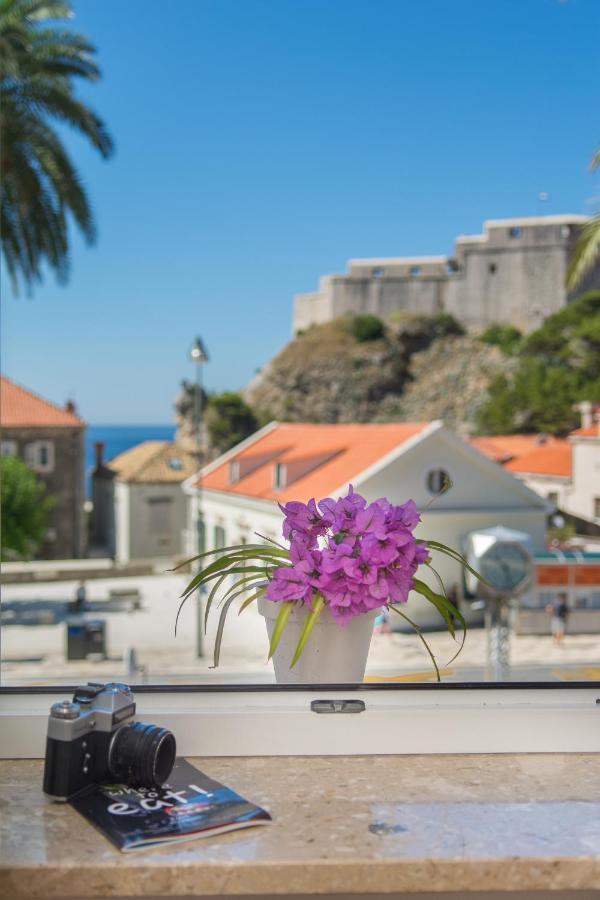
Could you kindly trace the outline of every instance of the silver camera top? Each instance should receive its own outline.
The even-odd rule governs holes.
[[[48,736],[60,740],[72,740],[91,730],[110,732],[132,719],[135,713],[135,703],[133,694],[127,684],[111,682],[106,684],[89,683],[79,687],[75,690],[72,701],[64,700],[51,705]]]

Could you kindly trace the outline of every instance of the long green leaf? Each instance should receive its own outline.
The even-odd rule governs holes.
[[[417,543],[425,544],[434,549],[446,555],[462,565],[481,582],[487,586],[492,587],[488,581],[483,576],[470,566],[466,559],[459,552],[452,549],[441,543],[431,540],[424,539],[422,540],[418,540]]]
[[[207,604],[207,608],[205,614],[205,630],[209,610],[217,590],[224,580],[231,575],[239,573],[248,573],[248,568],[246,567],[219,573],[215,573],[205,580],[208,581],[218,579],[210,592]],[[183,607],[191,595],[200,585],[199,582],[197,586],[185,592],[178,608],[175,623],[175,634],[176,636],[179,617]],[[264,572],[262,568],[254,570]]]
[[[268,542],[273,545],[282,550],[287,554],[290,552],[281,544],[273,539],[258,532],[254,532],[256,536],[257,536]],[[263,546],[265,545],[260,545]]]
[[[284,557],[289,556],[289,552],[283,548],[280,550],[267,547],[263,544],[241,544],[235,545],[225,548],[216,548],[194,556],[183,561],[172,569],[168,570],[173,572],[183,567],[199,560],[213,555],[247,550],[250,551],[264,551],[270,553],[271,555]]]
[[[402,612],[393,605],[389,605],[389,608],[406,620],[413,628],[423,643],[432,661],[436,673],[437,681],[441,682],[440,672],[433,654],[426,640],[425,639],[421,630],[406,614]]]
[[[239,615],[253,602],[263,596],[266,592],[266,586],[255,593],[248,598],[245,599],[241,605],[237,615]]]
[[[290,667],[292,669],[299,659],[302,653],[308,639],[320,615],[325,607],[325,601],[320,594],[313,600],[312,609],[305,621]]]
[[[272,658],[277,648],[290,616],[293,609],[296,605],[297,601],[283,602],[279,611],[270,643],[268,657],[268,661]]]
[[[205,608],[204,623],[204,631],[206,635],[210,609],[220,587],[228,577],[228,573],[224,573],[214,583],[208,595]]]
[[[226,617],[231,606],[235,599],[245,593],[246,589],[242,589],[231,596],[230,597],[223,606],[220,615],[215,640],[213,659],[213,666],[210,668],[217,668],[219,664],[221,646]]]
[[[443,597],[435,592],[425,583],[418,579],[413,578],[413,589],[422,596],[435,607],[443,618],[452,637],[455,637],[455,631],[453,619],[449,613],[443,602]]]
[[[266,557],[263,561],[261,555],[257,554],[252,551],[245,553],[238,553],[223,557],[216,560],[196,574],[186,587],[182,594],[188,593],[196,589],[197,586],[213,574],[247,560],[262,560],[265,565],[268,564],[278,567],[282,567],[291,565],[290,561],[275,560],[270,557]]]
[[[445,665],[448,666],[456,659],[461,652],[464,646],[467,632],[466,621],[460,612],[451,602],[447,596],[443,582],[438,572],[430,563],[424,564],[430,569],[436,578],[439,584],[446,603],[451,604],[452,610],[451,615],[457,618],[457,619],[461,625],[462,633],[462,637],[458,649],[454,655],[449,659]]]
[[[244,586],[245,586],[245,591],[251,589],[254,583],[258,583],[264,581],[264,569],[259,573],[251,573],[243,576],[231,582],[232,583],[218,600],[218,606],[220,606],[227,600],[231,593]]]
[[[269,571],[263,566],[249,566],[235,566],[220,572],[213,572],[205,578],[194,580],[194,584],[190,583],[181,596],[187,597],[195,591],[198,587],[224,575],[229,576],[240,574],[248,574],[252,572],[257,572],[266,573]]]

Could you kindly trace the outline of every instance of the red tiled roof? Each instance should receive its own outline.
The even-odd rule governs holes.
[[[261,499],[285,502],[292,499],[305,501],[313,497],[322,498],[351,480],[426,428],[429,423],[367,424],[283,424],[276,426],[237,454],[229,455],[225,461],[203,476],[201,483],[203,489],[226,492]],[[298,477],[282,490],[275,490],[273,485],[274,465],[281,463],[295,464],[302,462]],[[246,459],[265,460],[262,464],[253,467],[234,484],[230,484],[229,463]],[[309,467],[311,458],[315,465]]]
[[[85,427],[85,422],[78,416],[42,398],[30,391],[16,384],[4,376],[0,376],[0,425],[7,428],[12,427]]]
[[[499,435],[470,438],[470,443],[483,454],[496,461],[503,464],[521,457],[540,447],[551,445],[557,440],[551,436],[536,434],[513,434],[511,435]]]
[[[536,474],[571,478],[572,472],[572,447],[568,441],[556,439],[551,443],[540,446],[528,453],[507,463],[504,467],[510,471],[523,474]]]
[[[600,437],[600,423],[591,425],[585,428],[580,428],[570,433],[570,437]]]

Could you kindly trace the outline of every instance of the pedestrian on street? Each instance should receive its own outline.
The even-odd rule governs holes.
[[[553,602],[547,609],[551,614],[551,631],[555,645],[561,645],[565,635],[566,629],[566,625],[569,613],[567,594],[563,592],[559,592],[556,596]]]

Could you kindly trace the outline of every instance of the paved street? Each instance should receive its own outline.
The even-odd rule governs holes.
[[[87,596],[90,606],[102,601],[103,611],[87,613],[88,617],[106,620],[108,660],[66,661],[66,627],[64,619],[55,624],[15,625],[4,619],[2,633],[2,684],[31,684],[45,682],[72,682],[87,678],[103,679],[128,677],[124,660],[127,650],[133,647],[143,672],[130,680],[182,682],[248,681],[269,682],[273,680],[272,666],[266,662],[266,635],[263,621],[253,606],[238,617],[233,607],[227,620],[219,670],[212,670],[212,650],[218,617],[212,617],[204,643],[206,654],[201,660],[196,657],[196,599],[189,600],[182,612],[177,637],[173,634],[179,596],[186,582],[186,576],[167,574],[160,576],[92,580],[87,583]],[[564,646],[555,648],[549,636],[515,636],[511,645],[511,676],[514,680],[575,679],[600,679],[600,635],[567,635]],[[430,680],[432,676],[429,658],[416,635],[394,634],[373,636],[366,675],[374,679]],[[2,592],[3,603],[13,612],[18,600],[29,610],[36,608],[64,610],[64,603],[74,598],[77,582],[5,586]],[[461,655],[444,674],[444,680],[485,680],[485,631],[473,628],[469,631],[465,647]],[[137,611],[106,611],[109,591],[134,587],[140,591],[142,608]],[[426,635],[441,669],[455,651],[451,637],[441,632]],[[46,611],[46,620],[54,617]]]

